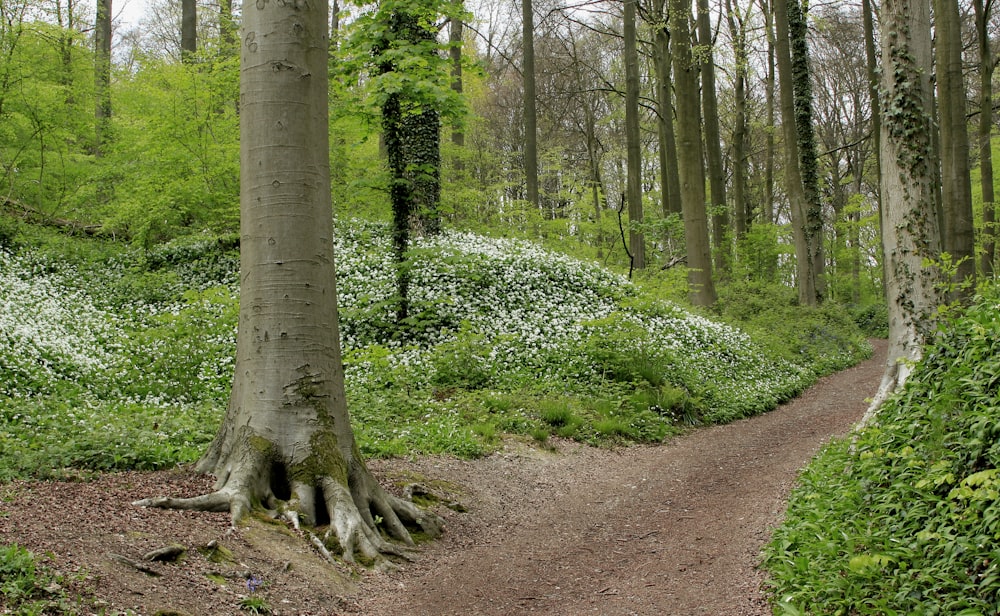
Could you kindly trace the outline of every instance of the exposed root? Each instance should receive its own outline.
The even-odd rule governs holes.
[[[224,473],[225,482],[212,493],[189,498],[160,497],[143,499],[132,503],[137,506],[200,511],[229,512],[234,526],[254,508],[266,510],[276,518],[284,519],[297,531],[302,532],[326,560],[335,561],[325,541],[335,539],[340,546],[342,561],[354,564],[358,558],[378,566],[387,554],[410,561],[409,551],[415,544],[407,526],[418,528],[428,537],[440,536],[444,522],[435,514],[423,511],[411,502],[387,493],[370,474],[364,464],[358,464],[348,478],[349,488],[331,476],[318,477],[315,486],[296,480],[290,484],[291,498],[287,501],[278,500],[271,490],[266,474],[244,469],[239,473]],[[303,529],[303,525],[313,525],[318,518],[319,505],[323,505],[331,523],[323,540],[310,530]],[[381,526],[391,538],[403,545],[386,540],[379,531]]]

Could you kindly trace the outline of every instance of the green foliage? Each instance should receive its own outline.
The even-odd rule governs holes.
[[[44,566],[37,563],[34,555],[26,549],[16,544],[0,544],[0,609],[6,614],[13,614],[17,616],[33,616],[45,614],[77,614],[82,613],[69,600],[63,587],[64,579]]]
[[[633,442],[659,442],[685,424],[726,421],[767,410],[797,392],[815,376],[808,362],[822,355],[781,351],[793,361],[777,358],[747,335],[658,299],[659,285],[648,291],[601,268],[520,242],[452,232],[422,240],[411,249],[413,315],[404,337],[387,325],[391,320],[393,269],[385,225],[341,224],[336,246],[347,393],[360,448],[365,455],[394,456],[425,452],[467,457],[488,454],[510,435],[543,441],[553,435],[599,445]],[[231,383],[238,312],[235,237],[200,233],[144,248],[39,232],[28,226],[21,254],[0,253],[0,429],[0,478],[61,476],[78,470],[151,469],[195,460],[213,436],[227,402]],[[838,338],[817,336],[814,348]]]
[[[997,389],[1000,379],[1000,294],[992,287],[936,335],[902,391],[887,401],[874,423],[860,435],[853,450],[846,441],[826,448],[805,471],[792,499],[785,522],[774,535],[766,560],[774,590],[787,613],[844,614],[993,614],[1000,603],[1000,550],[1000,520],[998,468],[1000,464],[1000,429],[997,422]]]

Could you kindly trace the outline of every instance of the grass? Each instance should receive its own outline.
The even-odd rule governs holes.
[[[816,377],[827,339],[817,338],[805,361],[797,361],[795,348],[774,352],[775,340],[759,341],[736,328],[660,300],[605,269],[521,242],[452,232],[423,241],[412,250],[411,279],[413,318],[402,331],[392,324],[393,272],[386,228],[370,223],[343,225],[337,238],[342,335],[349,402],[361,452],[372,457],[438,452],[462,457],[483,456],[498,447],[507,433],[543,441],[552,434],[598,445],[661,441],[687,423],[727,421],[765,411],[797,393]],[[0,254],[0,478],[55,477],[84,470],[153,469],[194,461],[214,435],[226,404],[232,376],[238,305],[237,261],[232,239],[200,234],[143,250],[110,242],[66,237],[23,225],[12,249]],[[846,343],[826,368],[863,357],[869,351],[847,319],[831,329]]]

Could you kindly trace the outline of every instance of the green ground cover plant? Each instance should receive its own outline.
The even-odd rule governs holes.
[[[848,441],[831,444],[807,468],[792,498],[784,524],[775,533],[766,558],[779,614],[921,614],[978,615],[995,614],[1000,601],[1000,470],[1000,294],[995,286],[983,290],[971,307],[950,319],[938,334],[902,392],[887,402],[874,423],[859,435],[853,449]]]
[[[355,221],[339,225],[337,243],[342,333],[349,400],[362,451],[372,457],[434,452],[473,457],[491,452],[511,435],[543,442],[553,435],[600,445],[660,441],[687,425],[731,420],[765,411],[797,393],[823,371],[865,356],[870,350],[848,319],[833,322],[829,330],[850,343],[837,347],[833,361],[821,351],[831,337],[807,339],[802,348],[776,350],[777,341],[760,340],[732,326],[690,312],[601,267],[546,250],[528,242],[453,232],[415,243],[410,254],[412,318],[401,328],[394,323],[394,271],[386,226]],[[202,233],[149,247],[67,237],[21,224],[0,257],[0,480],[121,469],[154,469],[195,460],[212,437],[225,407],[231,382],[238,307],[237,238]]]

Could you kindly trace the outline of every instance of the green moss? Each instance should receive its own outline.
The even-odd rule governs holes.
[[[216,563],[235,563],[236,559],[234,555],[230,550],[219,544],[213,541],[207,545],[197,548],[202,555],[211,562]]]

